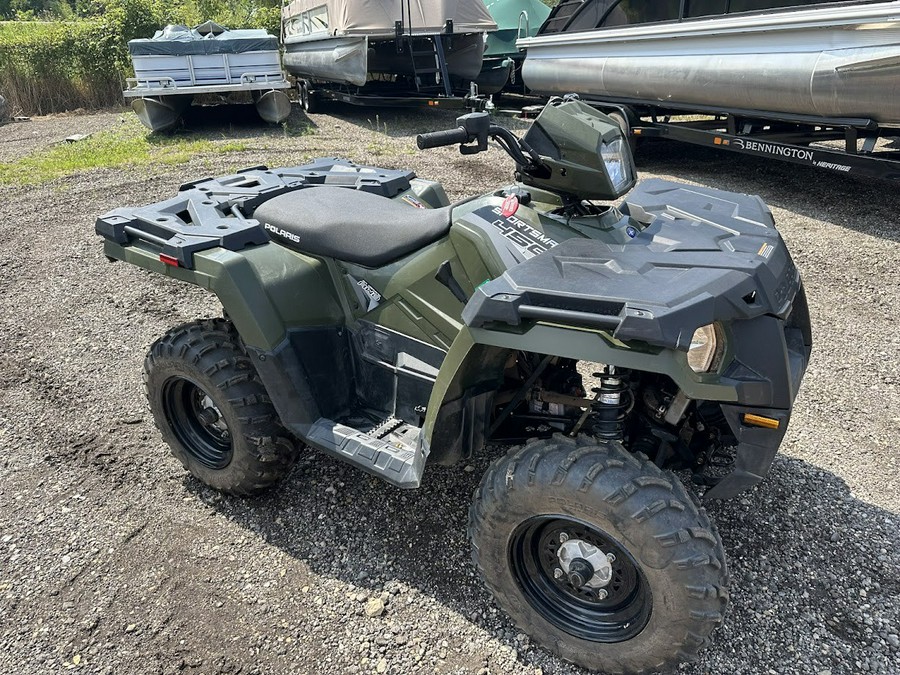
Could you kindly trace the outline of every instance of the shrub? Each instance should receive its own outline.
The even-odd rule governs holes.
[[[275,35],[279,35],[280,3],[276,0],[81,0],[67,5],[61,0],[53,0],[61,6],[75,7],[67,11],[89,16],[75,21],[22,21],[0,22],[0,93],[6,97],[10,108],[16,114],[36,115],[81,108],[93,109],[121,105],[124,81],[132,72],[127,50],[127,40],[150,36],[167,23],[193,25],[211,19],[229,28],[264,28]]]
[[[9,22],[0,24],[0,90],[7,99],[12,111],[28,114],[41,114],[77,108],[96,108],[109,106],[121,100],[122,74],[127,64],[123,59],[125,52],[116,36],[101,21],[77,21],[73,22]]]

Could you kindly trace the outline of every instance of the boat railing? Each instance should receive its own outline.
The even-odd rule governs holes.
[[[285,80],[284,74],[280,71],[274,73],[270,72],[256,73],[245,73],[241,75],[240,80],[241,84],[247,84],[258,83],[261,81],[265,83],[276,82]]]
[[[177,89],[178,86],[173,78],[169,77],[157,77],[153,78],[127,78],[126,83],[127,89],[150,88],[168,88]]]
[[[529,37],[530,33],[530,27],[528,14],[526,10],[522,10],[518,18],[517,33],[517,39],[525,38]],[[523,18],[525,25],[525,30],[523,34],[522,29]]]
[[[151,89],[156,90],[160,89],[186,92],[195,90],[199,87],[239,88],[243,86],[276,85],[287,83],[283,73],[279,72],[247,72],[240,75],[237,82],[233,81],[221,83],[192,81],[185,84],[180,84],[173,78],[169,76],[135,77],[126,79],[127,91]]]

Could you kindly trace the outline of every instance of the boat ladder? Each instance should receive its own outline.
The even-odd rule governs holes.
[[[412,69],[417,91],[421,93],[439,92],[448,97],[452,96],[452,91],[442,39],[440,35],[422,36],[418,40],[408,39],[407,42],[411,59]],[[424,48],[427,44],[431,49]]]
[[[401,0],[401,19],[395,22],[395,38],[398,54],[407,49],[410,55],[413,78],[418,93],[437,93],[449,97],[453,96],[442,35],[438,34],[422,35],[413,33],[411,0]],[[444,34],[453,36],[453,20],[448,18],[444,27]]]

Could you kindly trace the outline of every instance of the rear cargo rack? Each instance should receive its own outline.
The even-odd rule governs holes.
[[[119,245],[129,245],[139,241],[159,249],[160,255],[184,268],[193,269],[193,253],[219,247],[236,252],[249,246],[268,243],[269,239],[263,227],[253,217],[256,208],[267,200],[290,191],[322,185],[347,187],[391,198],[408,189],[415,175],[412,171],[393,170],[361,165],[337,158],[320,158],[307,165],[270,170],[263,165],[243,170],[231,175],[218,178],[208,178],[182,185],[177,197],[148,206],[119,208],[98,218],[95,227],[97,234]]]

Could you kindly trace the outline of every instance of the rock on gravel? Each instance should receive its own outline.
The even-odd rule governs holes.
[[[372,598],[366,603],[365,610],[366,616],[372,618],[381,616],[385,610],[385,602],[379,598]]]
[[[449,148],[421,154],[414,150],[415,133],[453,125],[451,115],[346,109],[331,115],[296,116],[287,129],[221,122],[196,131],[199,136],[243,138],[249,150],[151,169],[98,170],[29,189],[3,188],[4,216],[0,221],[0,621],[0,671],[20,673],[84,672],[99,673],[505,673],[558,675],[582,672],[536,647],[498,610],[473,574],[465,532],[468,501],[491,456],[478,457],[465,469],[428,468],[422,489],[403,492],[319,454],[306,454],[284,484],[267,496],[243,500],[215,493],[188,477],[162,444],[141,398],[140,369],[147,346],[173,324],[220,313],[213,296],[124,264],[108,264],[92,229],[95,216],[112,208],[168,198],[183,181],[257,164],[292,165],[319,155],[341,155],[442,179],[452,199],[488,189],[510,179],[511,166],[497,150],[467,159]],[[731,613],[698,663],[681,666],[681,673],[900,673],[900,516],[898,433],[900,426],[899,246],[900,195],[894,186],[862,183],[808,169],[661,143],[640,148],[639,163],[644,176],[677,177],[701,185],[758,193],[770,204],[807,283],[817,346],[783,449],[765,483],[734,500],[710,505],[729,553],[733,581]],[[51,141],[115,125],[116,114],[46,118],[0,128],[0,162]]]

